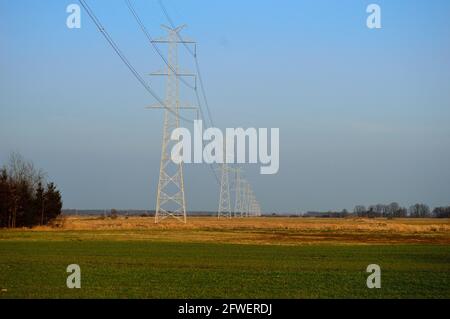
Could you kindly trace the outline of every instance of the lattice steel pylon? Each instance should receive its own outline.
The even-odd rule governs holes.
[[[249,217],[250,207],[250,185],[246,180],[243,184],[243,211],[242,213],[243,217]]]
[[[218,216],[219,220],[222,217],[231,218],[231,199],[230,195],[229,174],[229,168],[227,164],[223,162],[221,169],[221,179],[220,192],[219,201]]]
[[[175,142],[170,139],[172,131],[179,127],[180,118],[179,115],[180,105],[179,92],[179,76],[192,76],[188,74],[180,75],[178,64],[178,43],[193,43],[195,42],[182,40],[178,33],[185,27],[171,28],[163,25],[162,27],[168,31],[168,35],[166,39],[161,39],[153,40],[154,43],[168,43],[167,72],[161,73],[155,73],[152,75],[167,75],[165,107],[161,159],[157,196],[157,200],[155,216],[155,224],[166,218],[173,217],[185,223],[187,222],[183,169],[182,163],[177,164],[172,161],[171,156],[172,146]]]
[[[243,191],[243,185],[241,175],[241,168],[236,168],[235,171],[235,182],[234,187],[235,195],[234,216],[235,217],[242,217],[244,201],[242,189]]]

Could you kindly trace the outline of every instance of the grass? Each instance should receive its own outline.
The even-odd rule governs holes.
[[[190,218],[188,224],[183,224],[173,220],[167,220],[160,224],[155,224],[153,218],[121,218],[113,220],[94,217],[69,217],[63,229],[53,229],[45,227],[27,230],[0,231],[0,239],[21,241],[22,240],[133,240],[176,242],[217,242],[239,244],[292,245],[305,245],[322,243],[331,244],[442,244],[450,245],[450,221],[446,219],[333,219],[301,218],[248,218],[240,219]]]
[[[80,229],[69,225],[63,230],[40,229],[30,230],[0,231],[0,298],[450,298],[450,245],[446,244],[448,233],[445,228],[449,221],[410,221],[396,221],[401,224],[417,227],[413,230],[404,227],[396,234],[388,230],[390,221],[351,221],[334,226],[341,221],[324,220],[322,227],[316,228],[320,221],[264,219],[258,221],[259,225],[251,226],[250,221],[230,221],[225,226],[214,220],[193,220],[190,226],[165,224],[159,226],[139,220],[143,226],[139,229],[109,227],[126,221],[102,221],[110,226]],[[66,266],[74,263],[80,265],[82,274],[82,289],[72,290],[66,288]],[[373,263],[380,264],[382,272],[382,289],[368,289],[366,285],[366,266]],[[373,228],[365,229],[372,223]]]

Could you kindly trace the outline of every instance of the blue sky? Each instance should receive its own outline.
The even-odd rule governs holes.
[[[166,6],[174,21],[189,25],[184,34],[198,41],[200,62],[213,117],[218,127],[280,127],[280,172],[273,176],[258,175],[259,166],[247,166],[247,174],[265,211],[298,211],[352,208],[356,204],[386,203],[397,200],[402,206],[424,201],[431,206],[450,204],[450,30],[450,1],[323,1],[237,1],[165,0]],[[156,101],[137,83],[83,11],[81,30],[71,30],[66,27],[66,6],[76,1],[0,0],[0,162],[5,162],[10,152],[18,151],[44,169],[62,190],[65,208],[154,208],[159,165],[163,112],[143,110]],[[142,75],[163,68],[163,63],[146,42],[122,0],[87,0],[114,39]],[[207,167],[188,166],[185,171],[188,209],[216,209],[218,189]],[[155,37],[163,35],[160,25],[167,22],[156,0],[134,0],[135,6],[149,31]],[[371,3],[380,4],[382,11],[382,30],[369,30],[366,26],[366,6]],[[194,69],[193,60],[180,48],[181,60],[186,69]],[[159,95],[164,96],[163,82],[148,78]],[[193,103],[194,97],[184,93],[184,99]]]

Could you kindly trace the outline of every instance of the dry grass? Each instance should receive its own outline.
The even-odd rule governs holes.
[[[248,244],[263,244],[296,245],[328,243],[335,244],[450,244],[450,219],[365,219],[359,218],[337,219],[303,218],[280,218],[268,217],[264,218],[220,219],[209,217],[189,218],[188,224],[183,224],[171,218],[155,225],[153,218],[143,217],[136,217],[112,219],[105,219],[98,217],[86,217],[74,216],[66,218],[62,228],[38,227],[31,231],[51,234],[55,239],[68,237],[78,240],[150,240],[180,242],[218,242]]]
[[[189,218],[189,222],[185,224],[173,219],[168,219],[156,225],[153,218],[141,217],[136,217],[112,219],[97,217],[77,217],[68,217],[65,222],[63,229],[70,230],[104,230],[119,229],[123,230],[168,229],[240,229],[273,229],[296,230],[347,231],[361,231],[378,232],[383,231],[405,233],[421,233],[450,232],[450,219],[375,219],[353,218],[340,219],[324,218],[250,218],[219,219],[211,217],[199,217]],[[48,229],[46,226],[40,229]]]

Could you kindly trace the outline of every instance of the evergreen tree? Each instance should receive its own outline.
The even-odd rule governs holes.
[[[43,187],[42,182],[39,182],[37,186],[35,195],[33,208],[34,208],[36,218],[35,223],[35,224],[44,225],[45,215],[45,198],[44,193],[45,191]]]
[[[7,227],[8,225],[9,208],[10,204],[9,205],[10,197],[10,192],[9,188],[7,170],[3,168],[0,172],[0,227]]]
[[[49,183],[48,185],[47,183],[47,188],[44,195],[45,201],[45,209],[44,224],[46,224],[51,220],[55,218],[61,214],[62,204],[61,195],[59,191],[55,187],[54,183]]]
[[[10,159],[9,164],[0,170],[0,227],[16,228],[17,227],[32,227],[36,225],[44,225],[61,214],[62,204],[61,195],[54,183],[48,183],[45,190],[42,183],[44,174],[41,170],[36,170],[31,162],[26,162],[19,154],[13,154]]]

